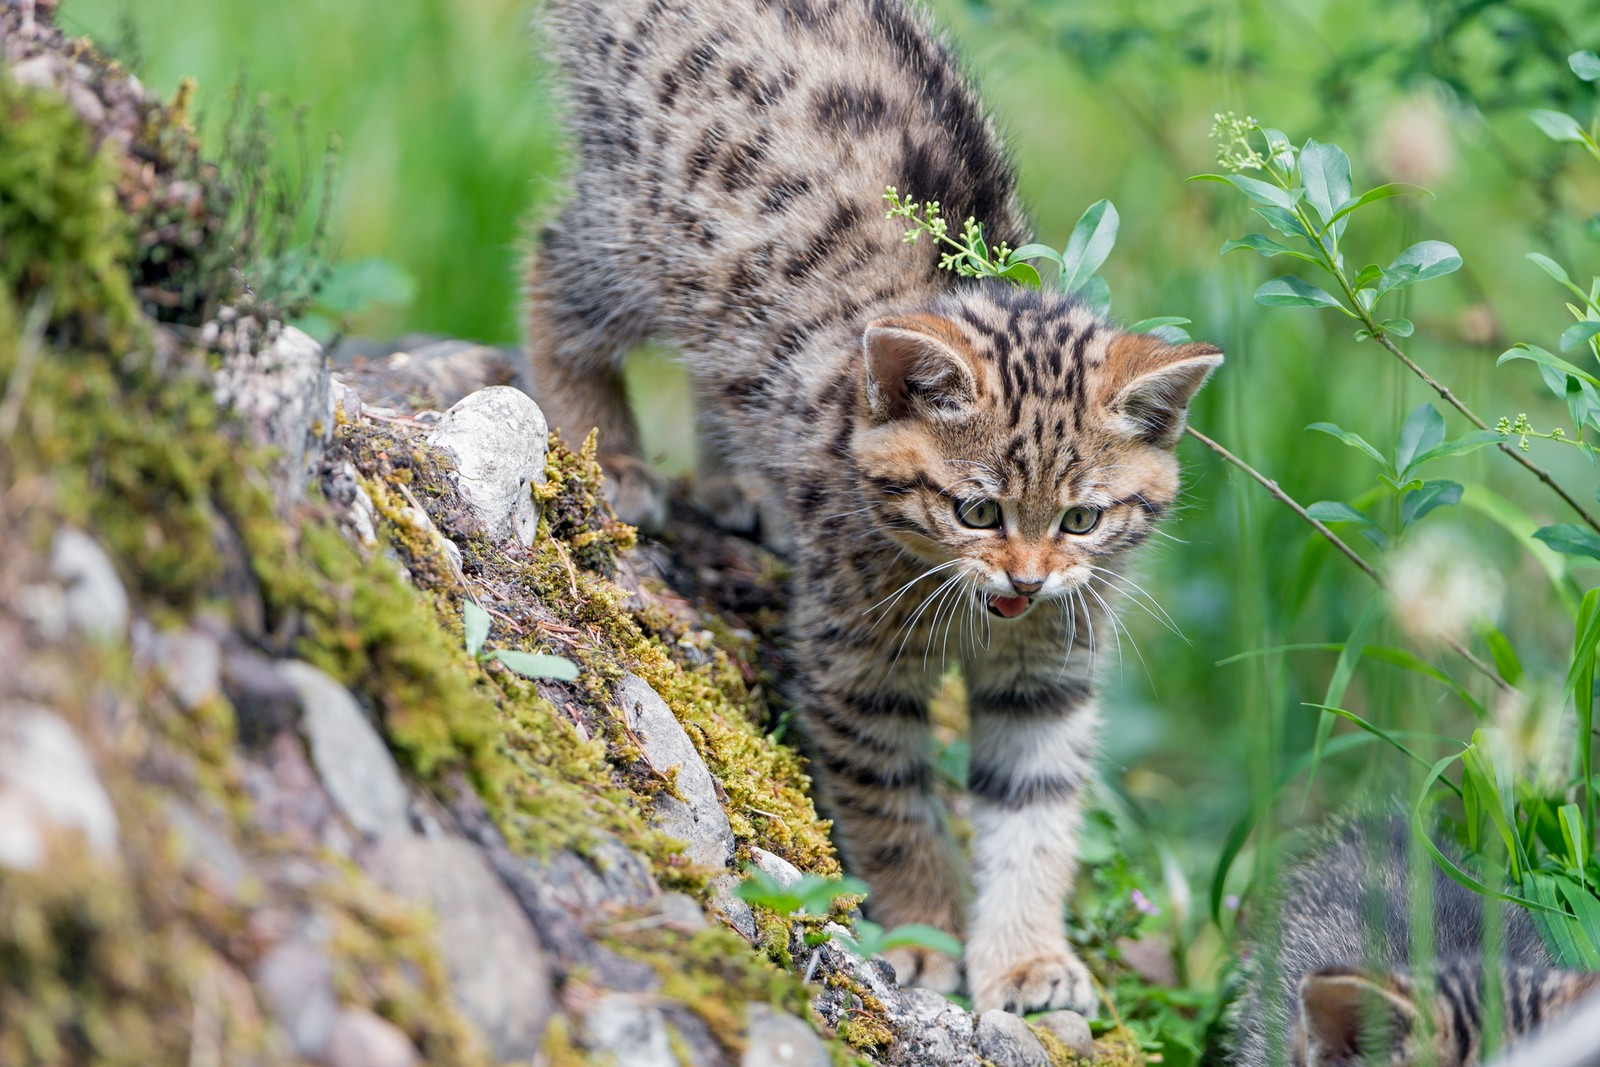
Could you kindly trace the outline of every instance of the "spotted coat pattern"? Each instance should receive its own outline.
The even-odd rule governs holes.
[[[1094,1007],[1093,987],[1062,935],[1061,908],[1072,879],[1079,805],[1096,735],[1093,666],[1111,644],[1125,555],[1151,534],[1179,489],[1173,449],[1189,398],[1221,356],[1211,345],[1174,346],[1121,332],[1067,297],[963,280],[940,270],[935,246],[903,243],[901,224],[884,219],[883,189],[941,202],[954,227],[970,214],[1015,248],[1030,236],[997,135],[947,47],[903,0],[547,0],[541,16],[565,92],[575,165],[566,205],[542,229],[527,273],[527,335],[540,401],[553,424],[574,435],[596,428],[620,513],[648,526],[660,508],[621,389],[620,354],[647,337],[675,344],[689,369],[699,405],[703,489],[728,518],[759,515],[763,535],[793,553],[797,684],[820,796],[833,813],[846,861],[872,885],[869,910],[883,923],[924,922],[966,934],[966,981],[979,1008]],[[972,722],[973,880],[968,892],[935,796],[927,707],[945,666],[959,661],[966,676]],[[901,979],[952,991],[962,980],[956,961],[923,950],[900,950],[894,960]],[[1001,522],[976,529],[957,515],[971,501],[995,502]],[[1098,521],[1082,536],[1063,531],[1070,508],[1091,508]]]

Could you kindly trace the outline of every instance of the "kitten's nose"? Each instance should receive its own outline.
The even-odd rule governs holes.
[[[1036,593],[1042,588],[1043,580],[1024,580],[1012,575],[1008,575],[1013,588],[1019,595],[1030,596]]]

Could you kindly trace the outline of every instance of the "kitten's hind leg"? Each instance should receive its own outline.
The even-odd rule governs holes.
[[[814,689],[802,696],[812,757],[811,771],[823,806],[834,820],[834,834],[849,873],[862,877],[871,889],[865,908],[869,918],[887,928],[918,922],[960,935],[963,900],[954,845],[944,826],[943,806],[936,794],[926,702],[928,685],[862,660],[859,675],[835,659],[832,671],[812,675]],[[962,979],[958,961],[931,948],[897,949],[887,954],[900,983],[955,993]],[[819,647],[811,643],[802,654],[814,663]]]
[[[666,508],[661,481],[641,456],[638,429],[627,402],[621,367],[623,355],[647,336],[652,322],[648,297],[621,279],[607,286],[604,272],[585,262],[571,235],[584,230],[563,220],[542,230],[540,248],[528,266],[526,278],[525,327],[536,397],[552,428],[559,428],[567,445],[576,449],[591,430],[598,430],[599,459],[607,477],[607,495],[620,519],[649,531],[661,529]]]
[[[756,503],[747,494],[718,434],[702,430],[698,438],[697,467],[693,490],[694,502],[720,527],[733,533],[748,534],[755,532],[760,516]],[[703,429],[705,425],[703,416],[699,422]]]

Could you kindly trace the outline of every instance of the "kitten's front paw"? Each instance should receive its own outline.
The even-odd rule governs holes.
[[[648,533],[659,533],[665,525],[666,505],[663,480],[642,459],[619,452],[598,456],[605,478],[604,492],[618,518]]]
[[[885,957],[894,969],[897,982],[903,986],[915,986],[929,989],[942,994],[955,993],[961,986],[961,974],[959,962],[949,956],[931,949],[916,947],[903,947],[886,951]]]
[[[1035,1011],[1068,1008],[1091,1018],[1096,1013],[1098,998],[1090,975],[1084,964],[1068,951],[1044,953],[992,973],[977,972],[969,960],[973,1007],[977,1013],[997,1008],[1020,1014]]]

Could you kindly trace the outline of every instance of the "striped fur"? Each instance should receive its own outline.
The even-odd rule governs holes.
[[[570,200],[543,230],[528,272],[527,332],[540,400],[554,425],[578,436],[597,426],[619,513],[646,526],[659,519],[659,498],[622,395],[618,357],[647,336],[675,343],[689,368],[700,408],[702,498],[735,524],[759,516],[763,536],[794,554],[798,688],[820,788],[848,862],[872,884],[871,911],[883,923],[924,922],[967,934],[966,977],[978,1008],[1094,1007],[1091,983],[1062,936],[1061,909],[1073,875],[1079,799],[1095,740],[1094,653],[1110,642],[1125,555],[1149,536],[1179,490],[1173,451],[1190,397],[1222,357],[1211,345],[1174,346],[1121,332],[1067,297],[961,280],[939,269],[935,247],[902,243],[900,226],[883,218],[883,188],[941,200],[954,224],[970,214],[986,223],[991,241],[1028,239],[1009,164],[971,88],[924,18],[899,0],[547,0],[543,20],[564,78],[576,165]],[[960,661],[971,696],[975,888],[966,891],[935,794],[926,706],[945,664]],[[894,961],[903,980],[952,991],[962,978],[955,960],[903,949]],[[997,502],[1001,524],[977,529],[956,513],[977,501]],[[1092,531],[1066,533],[1063,519],[1076,507],[1099,512]]]
[[[1407,828],[1404,820],[1369,818],[1347,822],[1288,872],[1278,909],[1278,935],[1253,946],[1249,984],[1233,1021],[1233,1063],[1240,1067],[1262,1067],[1285,1060],[1293,1067],[1356,1067],[1360,1065],[1463,1067],[1480,1062],[1484,1052],[1486,978],[1482,899],[1436,870],[1432,872],[1434,960],[1420,971],[1411,964],[1412,883],[1408,871]],[[1557,970],[1527,913],[1509,906],[1499,912],[1503,953],[1496,977],[1501,989],[1501,1032],[1508,1041],[1529,1035],[1600,987],[1600,975]]]

